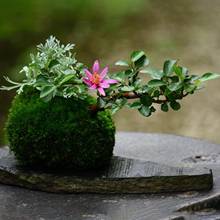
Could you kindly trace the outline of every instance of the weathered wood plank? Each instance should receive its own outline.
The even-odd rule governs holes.
[[[13,155],[9,153],[8,148],[0,149],[0,183],[28,188],[43,191],[61,193],[77,193],[81,192],[102,193],[156,193],[179,192],[190,191],[195,190],[200,191],[212,189],[213,183],[212,171],[208,169],[184,168],[180,168],[163,165],[157,163],[114,156],[108,169],[101,172],[78,173],[76,172],[57,174],[59,173],[53,173],[23,169],[17,166]]]

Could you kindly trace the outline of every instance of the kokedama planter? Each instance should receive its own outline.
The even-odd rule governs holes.
[[[4,78],[12,85],[0,88],[4,90],[17,89],[18,94],[13,102],[6,126],[6,133],[8,138],[10,149],[14,153],[19,164],[33,168],[45,169],[69,169],[82,170],[103,169],[109,164],[113,153],[115,129],[111,116],[125,106],[137,110],[145,117],[149,117],[156,111],[155,104],[160,105],[162,111],[167,112],[170,108],[176,111],[181,109],[180,100],[200,89],[205,81],[218,78],[219,74],[209,72],[199,76],[189,73],[187,68],[179,65],[176,60],[165,60],[162,70],[148,67],[149,61],[144,51],[136,51],[132,52],[128,61],[121,60],[115,63],[125,69],[110,75],[108,67],[101,68],[97,59],[91,68],[87,68],[84,64],[77,61],[72,51],[74,44],[62,45],[56,38],[51,36],[45,43],[37,46],[38,53],[31,56],[31,62],[20,71],[25,74],[25,79],[21,82],[14,82],[7,77]],[[140,74],[148,74],[152,79],[147,82],[141,79]],[[95,91],[96,95],[92,98],[90,91]]]
[[[10,149],[14,152],[19,164],[30,167],[48,169],[79,169],[84,170],[97,169],[101,169],[107,166],[112,156],[115,139],[115,127],[109,112],[103,111],[95,113],[88,108],[95,101],[92,97],[82,100],[73,98],[67,99],[60,97],[56,97],[49,102],[45,102],[40,99],[38,90],[33,89],[29,89],[21,94],[16,96],[11,107],[6,127],[7,136],[10,143]]]

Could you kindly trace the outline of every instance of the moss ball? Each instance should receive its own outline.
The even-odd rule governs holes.
[[[49,102],[45,102],[39,98],[39,93],[35,90],[30,89],[16,96],[11,107],[6,125],[6,133],[10,148],[20,165],[36,168],[45,169],[73,169],[86,170],[103,168],[108,165],[113,153],[113,149],[115,141],[115,128],[110,114],[106,111],[102,111],[95,113],[90,110],[89,106],[95,102],[91,96],[84,100],[73,98],[66,99],[61,97],[55,97]]]

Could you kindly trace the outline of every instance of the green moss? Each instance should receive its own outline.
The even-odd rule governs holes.
[[[10,146],[11,151],[13,151],[18,161],[21,165],[47,169],[45,168],[60,169],[97,169],[106,166],[109,162],[112,155],[115,139],[115,128],[112,120],[110,114],[106,111],[96,113],[89,111],[89,106],[94,102],[93,98],[89,97],[85,100],[78,100],[73,98],[69,99],[65,99],[60,97],[56,97],[47,103],[41,100],[37,91],[29,90],[21,94],[16,96],[11,107],[6,125],[6,133]]]

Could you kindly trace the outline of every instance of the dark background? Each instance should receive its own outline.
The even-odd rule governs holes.
[[[65,43],[70,42],[75,43],[79,60],[89,65],[97,58],[104,64],[112,66],[117,59],[127,58],[132,50],[141,49],[145,50],[152,61],[150,62],[157,67],[161,67],[163,62],[167,58],[179,58],[181,64],[188,66],[193,73],[204,73],[208,71],[220,72],[220,0],[214,0],[165,0],[83,0],[16,0],[10,1],[0,0],[0,83],[4,85],[3,75],[10,75],[12,79],[17,80],[21,78],[18,70],[29,61],[29,53],[34,50],[36,44],[44,41],[50,35],[54,35]],[[159,111],[150,118],[144,118],[137,112],[129,110],[123,110],[115,116],[116,125],[118,130],[171,133],[208,139],[220,144],[220,96],[219,92],[220,86],[220,79],[208,84],[206,88],[195,95],[186,98],[183,102],[183,107],[180,112],[174,112],[164,113]],[[0,91],[0,142],[3,143],[3,128],[10,103],[14,93]]]

